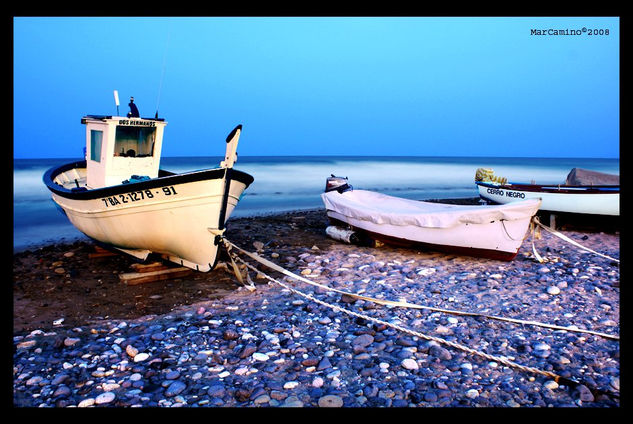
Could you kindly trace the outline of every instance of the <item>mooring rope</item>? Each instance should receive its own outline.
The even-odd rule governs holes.
[[[618,341],[620,336],[574,327],[567,327],[533,321],[489,315],[475,312],[460,311],[415,304],[404,301],[393,301],[365,296],[331,287],[312,281],[293,273],[266,259],[254,253],[245,250],[234,244],[226,239],[222,239],[231,257],[230,249],[234,248],[266,266],[287,276],[302,282],[318,287],[327,291],[331,291],[363,300],[387,306],[429,310],[444,313],[456,315],[470,316],[526,325],[530,325],[565,331],[586,333]],[[241,275],[237,279],[242,282]]]
[[[522,365],[504,357],[488,354],[458,343],[449,341],[441,338],[432,336],[395,324],[341,307],[316,298],[282,282],[264,273],[242,259],[236,256],[237,260],[253,271],[262,275],[267,279],[300,296],[331,309],[359,318],[392,328],[399,331],[430,341],[457,349],[473,355],[479,356],[490,361],[496,362],[521,371],[543,376],[553,379],[555,382],[566,385],[571,389],[583,385],[589,389],[594,395],[605,395],[611,398],[619,399],[619,394],[607,392],[594,387],[592,388],[589,384],[565,377],[555,373],[528,366]]]
[[[537,216],[534,216],[533,219],[534,223],[543,228],[552,234],[569,243],[581,249],[597,255],[613,261],[619,263],[620,263],[620,260],[601,253],[595,251],[575,241],[570,238],[546,225],[542,224]],[[533,244],[533,250],[535,250]],[[540,259],[539,262],[543,262]],[[538,260],[538,254],[537,257]]]

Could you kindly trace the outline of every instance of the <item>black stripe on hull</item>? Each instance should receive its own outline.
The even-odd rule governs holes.
[[[606,185],[584,186],[571,186],[551,184],[547,185],[517,184],[507,184],[499,185],[476,181],[475,184],[479,186],[496,189],[538,193],[554,193],[577,194],[619,194],[619,185]]]
[[[73,191],[62,187],[53,181],[60,174],[75,168],[86,168],[86,161],[78,161],[51,168],[43,175],[43,181],[50,191],[58,195],[68,199],[81,200],[88,200],[121,194],[134,191],[156,188],[168,185],[174,185],[206,180],[223,179],[225,172],[225,168],[220,168],[176,174],[165,170],[160,170],[158,178],[126,184],[122,184],[101,188],[82,191]],[[231,179],[241,182],[247,187],[255,180],[252,176],[244,172],[231,169]]]

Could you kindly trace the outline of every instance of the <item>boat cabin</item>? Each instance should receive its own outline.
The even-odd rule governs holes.
[[[88,189],[100,188],[150,178],[157,178],[159,169],[164,128],[167,123],[161,118],[147,118],[93,115],[88,115],[82,118],[81,122],[86,125],[86,165],[87,179],[86,184]]]

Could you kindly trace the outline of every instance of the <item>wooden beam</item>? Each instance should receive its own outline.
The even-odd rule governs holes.
[[[133,268],[135,272],[139,273],[143,273],[161,270],[168,269],[166,265],[161,262],[151,262],[153,263],[145,264],[139,263],[135,263],[131,265],[131,268]]]
[[[120,280],[127,285],[133,285],[150,282],[165,280],[187,276],[193,272],[190,268],[184,267],[177,268],[172,268],[146,272],[136,272],[119,274]]]
[[[550,213],[549,220],[549,227],[555,230],[556,228],[556,215],[552,213]]]
[[[118,253],[102,248],[98,245],[94,245],[94,252],[88,255],[89,259],[100,258],[105,257],[118,256]]]

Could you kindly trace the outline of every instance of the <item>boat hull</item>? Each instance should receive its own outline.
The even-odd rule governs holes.
[[[485,200],[500,204],[504,204],[527,199],[541,199],[542,203],[540,209],[544,211],[597,215],[619,216],[619,186],[552,186],[521,184],[507,184],[501,185],[482,182],[476,182],[480,197]]]
[[[336,196],[345,196],[346,193],[331,192],[323,194],[326,206],[326,213],[331,220],[342,222],[357,230],[365,232],[372,238],[391,244],[401,246],[418,246],[427,249],[504,260],[512,260],[518,253],[528,229],[531,218],[537,212],[540,202],[534,201],[522,202],[524,206],[522,212],[496,210],[495,207],[477,206],[469,206],[461,208],[462,216],[455,205],[431,204],[427,202],[419,202],[399,199],[408,210],[409,216],[405,218],[392,214],[395,218],[383,218],[369,212],[357,213],[358,209],[351,209],[336,202]],[[477,213],[487,208],[485,218],[478,219]],[[434,219],[441,214],[452,215],[451,219]],[[428,210],[415,213],[416,203]],[[420,225],[415,222],[425,222],[429,225]],[[512,207],[519,211],[520,204]],[[510,215],[516,217],[509,220]]]
[[[252,176],[236,170],[223,168],[180,174],[163,172],[155,179],[85,191],[74,191],[62,188],[54,182],[59,174],[73,169],[73,164],[46,172],[44,180],[51,191],[53,201],[60,206],[74,226],[89,237],[142,259],[146,258],[151,252],[162,254],[171,261],[202,272],[210,271],[216,264],[218,252],[217,235],[222,233],[227,220],[236,206],[243,192],[253,180]]]

